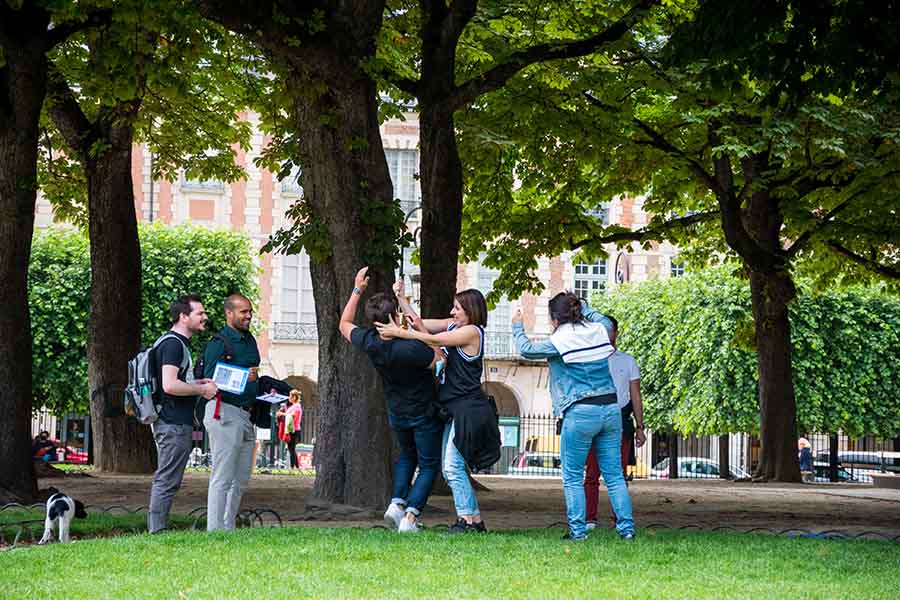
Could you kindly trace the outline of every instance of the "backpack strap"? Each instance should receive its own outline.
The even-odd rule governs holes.
[[[170,338],[176,339],[181,343],[183,350],[183,354],[181,363],[179,367],[179,373],[184,372],[186,377],[191,376],[190,369],[192,362],[190,351],[186,344],[177,335],[170,331],[157,338],[152,347],[154,352],[154,360],[155,358],[155,352],[157,348],[165,339]]]

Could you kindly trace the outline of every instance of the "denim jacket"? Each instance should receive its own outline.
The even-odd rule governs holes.
[[[518,352],[523,358],[533,360],[547,358],[550,375],[550,389],[554,415],[559,416],[573,403],[589,397],[617,393],[609,368],[607,359],[578,364],[566,364],[551,341],[533,342],[525,335],[523,323],[515,323],[512,329]],[[582,299],[582,313],[587,321],[603,324],[609,332],[612,328],[612,323],[608,318],[590,307],[586,302]]]

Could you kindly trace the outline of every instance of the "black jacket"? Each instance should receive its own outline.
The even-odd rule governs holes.
[[[493,400],[480,395],[457,399],[448,404],[446,408],[453,418],[454,434],[453,442],[472,471],[476,471],[489,468],[500,459],[501,437],[499,429],[497,411]]]

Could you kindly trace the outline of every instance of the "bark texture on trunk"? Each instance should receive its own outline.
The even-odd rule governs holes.
[[[754,476],[759,479],[790,482],[801,481],[797,449],[796,404],[792,374],[790,324],[787,306],[796,298],[796,290],[791,277],[786,259],[782,257],[781,231],[783,219],[778,201],[764,188],[751,193],[743,217],[746,230],[761,249],[775,260],[766,262],[744,258],[750,275],[751,301],[755,326],[759,383],[760,427],[760,461]],[[767,171],[768,165],[764,154],[744,161],[743,172],[747,181],[755,182],[759,174]]]
[[[300,158],[304,167],[304,200],[310,203],[316,216],[324,221],[332,249],[331,256],[324,262],[311,264],[319,340],[319,362],[318,383],[321,399],[314,459],[317,473],[312,496],[314,502],[370,508],[383,507],[389,498],[391,476],[390,461],[391,442],[387,422],[387,410],[379,379],[368,358],[343,339],[338,329],[341,311],[353,288],[355,273],[366,263],[367,245],[376,243],[374,229],[362,219],[365,206],[374,200],[383,201],[392,197],[392,187],[378,128],[376,88],[373,82],[352,64],[347,64],[331,80],[329,92],[318,98],[301,97],[295,104],[295,124],[304,141]],[[360,306],[375,292],[389,292],[393,278],[390,270],[369,267],[370,284]],[[365,144],[351,144],[350,140],[365,140]],[[334,119],[322,119],[322,114],[331,114]],[[361,310],[356,322],[362,322]]]
[[[750,269],[751,300],[756,332],[757,359],[759,380],[760,426],[760,460],[754,476],[767,480],[797,482],[801,480],[798,460],[797,445],[796,405],[792,375],[790,327],[788,316],[788,306],[796,293],[788,272],[760,272]]]
[[[49,19],[45,11],[28,7],[14,11],[5,6],[0,11],[0,39],[6,64],[0,67],[0,283],[0,415],[0,504],[10,501],[32,502],[37,494],[37,483],[31,457],[30,423],[32,414],[32,344],[27,289],[27,279],[33,231],[36,196],[37,157],[40,113],[45,93],[47,70],[45,40]]]
[[[120,395],[127,382],[127,361],[139,350],[141,327],[141,256],[134,203],[131,170],[131,155],[133,132],[131,125],[120,123],[103,128],[109,147],[101,156],[90,161],[87,167],[90,252],[91,256],[91,305],[87,347],[89,388],[91,392],[91,415],[95,467],[104,471],[128,473],[151,473],[156,467],[156,452],[150,428],[122,416],[107,417],[104,413],[109,395]]]
[[[460,242],[463,189],[462,167],[457,146],[452,110],[439,104],[423,101],[420,114],[420,178],[422,190],[422,230],[420,250],[421,266],[421,313],[424,318],[442,318],[448,316],[452,306],[456,285]]]
[[[88,222],[91,262],[91,304],[87,341],[88,375],[92,429],[92,459],[96,468],[104,471],[128,473],[146,473],[156,469],[156,452],[150,428],[118,414],[106,415],[109,400],[118,401],[127,383],[127,362],[139,350],[141,327],[141,258],[131,172],[131,155],[134,136],[134,123],[141,105],[138,97],[101,109],[92,121],[86,116],[69,84],[59,72],[51,70],[48,86],[48,111],[73,154],[77,156],[85,172],[88,190]],[[137,90],[143,86],[143,80],[135,82]],[[91,46],[91,53],[103,51]]]

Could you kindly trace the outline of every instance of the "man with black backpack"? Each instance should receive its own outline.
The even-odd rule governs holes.
[[[155,375],[156,381],[160,382],[158,393],[158,419],[152,423],[153,436],[157,446],[158,464],[152,483],[147,521],[150,533],[156,533],[167,528],[168,517],[174,497],[180,487],[192,445],[193,413],[197,395],[209,399],[216,396],[217,385],[209,379],[194,380],[191,355],[187,344],[193,335],[204,330],[208,317],[198,295],[186,295],[177,299],[170,308],[171,329],[156,342],[153,346]]]

